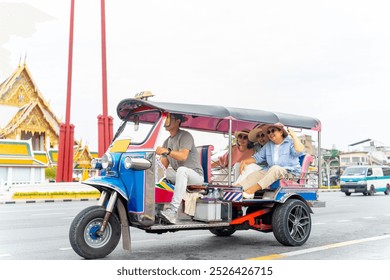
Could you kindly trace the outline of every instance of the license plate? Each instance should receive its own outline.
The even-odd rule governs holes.
[[[348,192],[353,193],[351,192],[355,192],[355,189],[349,189]]]

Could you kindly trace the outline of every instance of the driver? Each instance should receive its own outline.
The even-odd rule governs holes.
[[[156,154],[161,156],[161,162],[165,168],[172,167],[172,169],[167,169],[166,178],[175,184],[173,197],[167,209],[161,212],[160,215],[168,222],[172,224],[176,223],[178,213],[178,209],[186,191],[187,185],[202,185],[204,181],[203,170],[200,161],[200,156],[195,145],[193,136],[187,131],[180,129],[181,124],[187,119],[181,114],[174,114],[172,113],[167,116],[164,126],[170,135],[164,142],[163,145],[156,148]]]

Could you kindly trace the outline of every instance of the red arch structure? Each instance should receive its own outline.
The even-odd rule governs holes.
[[[74,19],[74,0],[71,0],[70,23],[69,43],[68,64],[67,96],[66,103],[66,114],[65,123],[61,123],[60,131],[59,148],[58,161],[56,179],[57,182],[71,182],[73,179],[73,156],[74,134],[74,125],[70,123],[71,97],[72,73],[73,41]],[[98,115],[98,138],[99,148],[98,150],[99,156],[102,156],[107,149],[113,137],[113,118],[108,116],[107,103],[107,85],[106,62],[106,47],[105,24],[105,1],[101,0],[101,21],[102,43],[102,93],[103,115]]]

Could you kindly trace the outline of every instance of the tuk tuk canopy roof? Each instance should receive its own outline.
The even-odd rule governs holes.
[[[186,117],[186,121],[182,123],[181,127],[207,131],[211,131],[223,133],[229,132],[229,120],[232,120],[232,127],[233,131],[239,130],[244,128],[251,129],[260,124],[271,124],[280,122],[286,126],[321,131],[321,122],[315,118],[290,114],[266,111],[262,110],[208,105],[189,104],[147,101],[141,99],[129,98],[121,101],[117,107],[117,114],[121,120],[125,120],[127,116],[145,111],[158,110],[162,112],[182,114]]]

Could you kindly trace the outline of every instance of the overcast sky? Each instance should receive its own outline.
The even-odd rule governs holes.
[[[156,95],[153,100],[160,101],[199,103],[259,109],[312,116],[321,120],[323,128],[322,139],[323,147],[345,149],[347,145],[370,137],[390,146],[389,106],[390,78],[390,1],[332,0],[323,1],[307,0],[252,1],[172,0],[145,0],[141,1],[121,0],[106,0],[106,22],[109,114],[116,119],[116,106],[119,101],[141,91],[150,90]],[[27,54],[27,64],[38,87],[58,117],[65,117],[69,27],[70,0],[46,0],[6,1],[0,0],[0,81],[4,80]],[[97,116],[102,113],[100,11],[100,0],[75,0],[75,23],[71,121],[75,126],[75,138],[87,141],[93,149],[97,150]]]

